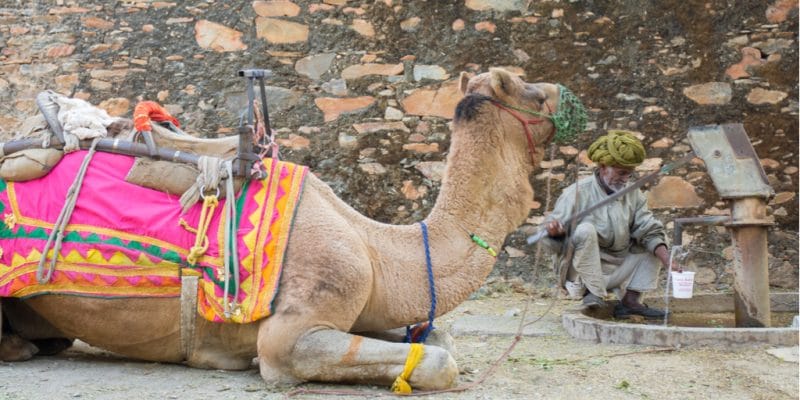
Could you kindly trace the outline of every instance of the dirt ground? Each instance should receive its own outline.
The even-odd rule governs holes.
[[[461,370],[457,386],[477,385],[464,391],[426,396],[443,399],[572,399],[588,398],[625,399],[798,399],[798,363],[784,361],[766,352],[766,348],[723,349],[701,348],[664,349],[640,346],[596,344],[572,339],[561,326],[561,312],[577,303],[515,293],[492,292],[476,300],[470,300],[436,321],[437,329],[457,331],[458,321],[478,316],[502,318],[521,315],[527,309],[526,318],[544,317],[533,325],[535,336],[524,336],[505,361],[499,364],[494,373],[480,383],[493,364],[513,343],[513,336],[454,333],[457,348],[455,356]],[[266,387],[255,369],[237,372],[193,369],[188,367],[128,360],[80,343],[57,357],[41,357],[22,363],[0,363],[0,400],[45,399],[206,399],[223,400],[287,398],[293,390],[354,391],[363,395],[299,394],[291,397],[302,399],[340,398],[345,399],[371,398],[391,395],[387,387],[308,384],[292,387]]]

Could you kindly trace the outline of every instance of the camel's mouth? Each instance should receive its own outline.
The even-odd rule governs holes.
[[[558,84],[559,92],[559,99],[556,111],[546,117],[553,123],[555,130],[554,141],[561,143],[568,141],[574,138],[585,130],[587,121],[587,117],[586,110],[579,98],[571,91],[563,85]]]

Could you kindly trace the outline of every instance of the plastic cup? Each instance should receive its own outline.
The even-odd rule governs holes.
[[[673,296],[675,298],[681,298],[685,299],[692,298],[694,276],[695,272],[689,271],[679,272],[671,271],[672,280]]]
[[[580,299],[584,296],[585,288],[580,281],[574,282],[567,280],[565,283],[565,288],[567,289],[568,295],[570,299]]]

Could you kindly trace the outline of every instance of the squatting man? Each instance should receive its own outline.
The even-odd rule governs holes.
[[[648,307],[640,302],[641,293],[656,289],[660,265],[669,266],[669,252],[664,225],[649,211],[645,195],[639,190],[633,190],[606,206],[575,222],[573,232],[561,222],[625,188],[635,168],[643,162],[646,156],[644,145],[628,131],[609,131],[607,135],[600,137],[588,148],[588,156],[597,166],[592,175],[579,180],[565,189],[557,201],[553,211],[544,221],[548,236],[544,243],[558,256],[559,268],[567,268],[565,284],[572,296],[582,296],[583,305],[591,308],[604,306],[608,291],[614,291],[620,301],[614,308],[614,317],[624,319],[636,314],[651,319],[663,318],[665,314],[662,310]]]

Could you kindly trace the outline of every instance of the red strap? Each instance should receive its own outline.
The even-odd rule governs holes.
[[[164,108],[159,104],[153,101],[142,101],[137,104],[134,110],[134,128],[138,131],[152,131],[151,120],[156,122],[171,121],[176,127],[180,127],[179,121],[174,117]]]
[[[526,137],[528,144],[529,148],[529,152],[532,164],[535,165],[535,153],[536,149],[529,126],[529,124],[536,124],[540,123],[544,121],[544,119],[538,118],[533,118],[527,119],[522,116],[514,110],[507,107],[502,104],[497,102],[493,102],[496,106],[512,115],[514,117],[521,122],[525,130]]]
[[[426,330],[429,324],[428,322],[424,322],[416,325],[411,329],[411,333],[409,343],[419,343],[420,341],[421,334]]]

